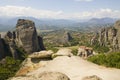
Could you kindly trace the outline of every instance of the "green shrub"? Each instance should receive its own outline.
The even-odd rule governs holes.
[[[109,48],[105,46],[101,46],[98,44],[94,44],[96,45],[92,46],[94,50],[98,52],[99,53],[105,53],[109,51]]]
[[[5,80],[9,78],[9,77],[13,77],[15,74],[17,70],[19,70],[20,67],[18,66],[20,65],[22,61],[13,59],[12,57],[6,57],[5,59],[5,63],[4,64],[0,63],[0,80]]]
[[[111,53],[104,55],[106,54],[99,54],[95,56],[93,56],[88,58],[88,61],[90,61],[97,64],[106,66],[107,67],[112,67],[119,68],[120,70],[120,52],[118,53]]]
[[[73,55],[75,55],[76,56],[78,52],[78,49],[73,49],[72,51]]]

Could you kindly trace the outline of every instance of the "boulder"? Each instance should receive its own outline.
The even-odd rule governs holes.
[[[45,51],[35,52],[27,57],[30,58],[38,58],[42,59],[47,58],[51,58],[51,56],[53,53],[53,51],[49,50],[50,51]]]
[[[51,56],[53,53],[53,51],[49,50],[50,51],[45,51],[35,52],[29,55],[28,58],[25,59],[21,65],[21,66],[20,70],[16,73],[16,76],[22,76],[27,74],[27,73],[39,68],[44,66],[48,63],[44,61],[46,61],[49,60],[47,61],[51,60]]]

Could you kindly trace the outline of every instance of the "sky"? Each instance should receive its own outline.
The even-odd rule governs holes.
[[[106,17],[115,18],[120,18],[120,0],[0,0],[0,17],[16,17],[23,16],[27,17],[44,18],[61,19],[81,19],[98,18],[102,18]]]

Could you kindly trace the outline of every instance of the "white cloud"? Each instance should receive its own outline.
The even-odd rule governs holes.
[[[13,6],[3,6],[1,7],[0,8],[0,16],[7,17],[5,16],[9,17],[13,17],[26,16],[26,17],[28,16],[38,18],[47,18],[62,19],[81,19],[94,18],[92,17],[96,18],[109,17],[116,18],[120,18],[120,10],[113,10],[108,8],[104,9],[100,9],[92,11],[75,12],[70,13],[66,13],[60,10],[60,11],[43,10],[36,9],[29,7]]]
[[[76,0],[74,1],[83,2],[90,2],[94,0]]]
[[[13,6],[3,6],[5,7],[0,7],[0,16],[6,16],[11,17],[24,16],[29,16],[38,18],[42,17],[43,18],[51,18],[56,17],[61,14],[62,14],[62,11],[56,11],[44,10],[40,10],[29,7]]]

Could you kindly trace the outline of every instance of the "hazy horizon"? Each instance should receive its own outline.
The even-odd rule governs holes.
[[[8,17],[10,18],[23,16],[28,17],[42,18],[59,19],[82,19],[99,18],[107,17],[114,18],[120,18],[120,11],[119,0],[35,0],[37,1],[33,0],[0,0],[0,17]]]

